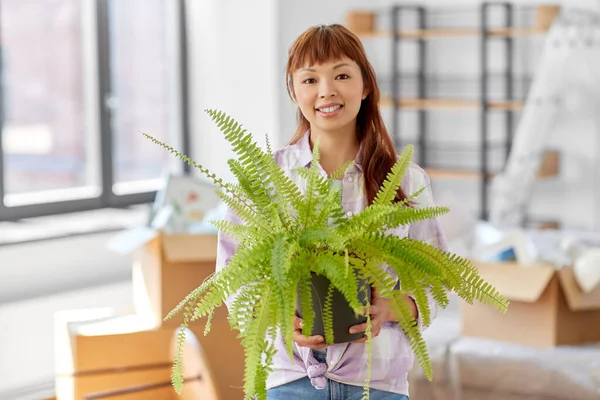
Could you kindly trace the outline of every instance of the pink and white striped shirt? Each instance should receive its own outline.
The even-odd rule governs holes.
[[[290,360],[280,337],[276,344],[278,351],[273,360],[273,369],[267,380],[267,389],[309,376],[315,387],[322,386],[319,382],[325,378],[351,385],[363,386],[367,376],[367,357],[365,344],[352,343],[336,344],[327,347],[327,366],[320,365],[314,357],[311,349],[294,344],[294,359]],[[401,394],[408,395],[408,374],[414,363],[414,354],[402,330],[394,323],[384,323],[379,335],[373,339],[370,388]],[[294,169],[311,165],[312,154],[309,141],[310,130],[295,144],[286,146],[274,153],[275,161],[303,191],[302,179]],[[368,205],[364,192],[364,180],[360,160],[356,160],[353,166],[346,171],[341,181],[342,187],[342,205],[348,216],[359,212]],[[447,250],[446,241],[438,219],[415,222],[408,226],[395,229],[394,233],[401,237],[408,237],[426,242],[443,250]],[[415,207],[434,206],[429,178],[423,169],[411,162],[403,179],[402,187],[407,196],[425,186],[426,188],[415,200]],[[219,233],[216,270],[223,268],[234,253],[237,242],[223,233]],[[437,316],[437,304],[429,295],[429,304],[432,320]],[[230,211],[225,218],[236,223],[242,222]],[[319,166],[321,174],[326,177],[326,172]],[[314,376],[314,371],[319,371],[318,376]],[[420,321],[418,321],[420,328],[424,329]]]

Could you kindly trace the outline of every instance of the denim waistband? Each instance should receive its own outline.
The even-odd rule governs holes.
[[[322,363],[326,363],[326,358],[327,352],[325,351],[317,351],[313,350],[313,355],[318,362]]]

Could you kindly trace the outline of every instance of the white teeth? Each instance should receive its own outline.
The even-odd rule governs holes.
[[[319,108],[319,111],[327,113],[330,113],[335,111],[340,108],[341,108],[341,105],[335,105],[335,106],[324,108]]]

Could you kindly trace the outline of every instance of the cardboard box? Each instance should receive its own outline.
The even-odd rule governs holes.
[[[152,322],[130,313],[128,309],[121,312],[108,308],[62,311],[55,314],[55,352],[56,392],[58,400],[83,399],[85,394],[130,386],[156,383],[169,381],[172,362],[169,346],[174,334],[174,329],[158,329]]]
[[[160,386],[171,381],[171,366],[155,367],[144,367],[140,366],[139,369],[127,369],[102,372],[95,374],[77,374],[73,376],[57,376],[55,383],[57,396],[57,400],[78,400],[86,398],[88,395],[144,387],[154,387],[158,386],[167,393],[171,397],[156,397],[155,391],[140,393],[133,392],[126,395],[119,395],[118,400],[125,399],[131,400],[135,398],[156,398],[175,399],[175,393],[172,388]]]
[[[164,326],[178,327],[183,321],[183,312],[179,313],[167,321],[163,320],[188,294],[198,287],[210,276],[215,272],[217,245],[217,234],[171,234],[161,233],[135,252],[132,272],[134,305],[136,314],[148,316]],[[227,320],[227,308],[223,305],[216,310],[213,320]],[[196,321],[204,326],[205,318]]]
[[[522,266],[512,262],[498,263],[489,263],[475,262],[483,279],[488,282],[511,301],[508,311],[505,316],[489,306],[476,302],[472,305],[461,302],[462,320],[462,335],[472,336],[516,343],[537,348],[545,348],[560,345],[575,345],[600,341],[600,287],[587,294],[582,293],[575,280],[572,268],[555,269],[552,265],[542,263],[529,266]]]
[[[368,11],[351,11],[347,14],[346,23],[346,27],[351,31],[356,34],[366,34],[374,32],[376,23],[376,16],[374,12]]]
[[[542,5],[537,7],[536,11],[535,24],[536,28],[544,30],[548,30],[551,26],[556,17],[560,14],[561,8],[559,5]]]
[[[170,383],[178,327],[154,326],[152,321],[136,315],[105,308],[58,312],[55,316],[55,354],[56,392],[58,400],[82,399],[87,394],[122,389],[134,386],[153,385],[158,386]],[[193,334],[186,343],[184,354],[184,366],[187,378],[189,371],[193,371],[189,377],[200,375],[211,378],[199,383],[193,381],[186,385],[186,393],[195,392],[212,382],[219,399],[243,398],[244,353],[236,332],[231,330],[226,320],[213,321],[210,334],[204,337],[204,324],[190,327],[189,331]],[[176,394],[171,386],[167,385],[171,393]]]
[[[559,175],[560,171],[560,152],[557,150],[547,150],[543,152],[541,163],[536,175],[538,179],[542,179],[546,178],[555,177]]]

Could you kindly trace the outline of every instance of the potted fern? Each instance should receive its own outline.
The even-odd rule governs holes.
[[[446,207],[414,208],[405,206],[417,193],[400,203],[392,203],[412,156],[412,146],[407,146],[387,176],[372,205],[352,217],[346,217],[339,201],[341,190],[331,183],[346,170],[347,164],[329,178],[321,177],[316,168],[319,160],[318,144],[314,146],[312,166],[299,171],[307,183],[303,194],[275,162],[267,137],[266,151],[262,149],[242,126],[224,113],[214,110],[206,111],[221,130],[239,158],[227,161],[237,180],[236,184],[227,183],[185,155],[149,135],[145,136],[203,173],[219,187],[218,196],[243,220],[242,226],[223,221],[212,222],[218,229],[239,240],[239,244],[227,267],[215,273],[168,314],[166,320],[182,310],[184,315],[183,329],[191,321],[207,316],[205,335],[210,329],[210,321],[215,309],[231,296],[237,296],[229,311],[229,326],[239,331],[245,353],[245,369],[244,390],[247,397],[267,398],[265,383],[275,350],[270,344],[279,332],[283,336],[289,356],[293,356],[293,318],[300,310],[304,322],[303,334],[309,336],[314,333],[316,310],[321,312],[323,334],[329,344],[336,341],[331,307],[335,293],[343,297],[349,310],[367,322],[367,354],[371,357],[371,340],[368,293],[371,286],[377,287],[382,297],[392,300],[392,308],[426,376],[432,380],[432,369],[426,345],[406,303],[401,299],[408,293],[414,294],[423,324],[429,324],[430,318],[426,290],[430,292],[442,309],[448,305],[447,291],[452,291],[469,303],[481,301],[505,313],[509,302],[480,277],[476,269],[468,260],[421,242],[388,234],[388,229],[437,216],[449,211]],[[328,281],[323,306],[315,307],[311,287],[317,275]],[[172,379],[176,391],[180,393],[183,385],[182,352],[180,347],[175,358]],[[384,262],[396,272],[401,283],[401,290],[393,290],[395,281],[380,267]]]

